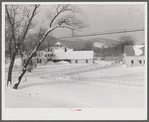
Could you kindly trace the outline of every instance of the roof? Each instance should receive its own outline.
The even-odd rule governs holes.
[[[124,54],[125,52],[126,56],[144,56],[145,54],[145,45],[126,45],[124,49]]]
[[[105,61],[122,61],[122,57],[116,56],[117,57],[109,56],[105,56]]]
[[[92,51],[73,51],[70,57],[72,58],[70,59],[93,59],[94,52]]]
[[[93,59],[94,52],[92,51],[67,51],[69,52],[60,53],[56,54],[53,58],[54,59]]]
[[[58,42],[54,45],[63,45],[59,42]]]
[[[50,49],[65,49],[65,47],[61,46],[63,47],[50,47]],[[69,49],[67,46],[66,49]]]

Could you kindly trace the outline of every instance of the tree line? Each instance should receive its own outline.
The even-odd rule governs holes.
[[[119,38],[116,44],[106,47],[105,46],[99,47],[97,47],[93,46],[93,43],[88,41],[89,42],[85,42],[85,45],[81,48],[77,49],[81,51],[82,50],[94,50],[95,56],[98,57],[113,56],[123,56],[124,52],[124,49],[125,45],[135,45],[136,41],[136,37],[135,39],[132,35],[124,35],[120,37]]]

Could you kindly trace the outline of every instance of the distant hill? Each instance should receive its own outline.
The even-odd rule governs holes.
[[[67,38],[65,39],[58,39],[54,42],[56,43],[59,42],[63,44],[61,45],[68,47],[69,48],[73,48],[74,50],[78,50],[84,47],[86,43],[89,43],[97,47],[101,47],[99,46],[102,45],[106,47],[112,46],[118,42],[119,41],[111,39],[99,38],[94,38],[86,40],[84,40],[80,38]]]
[[[118,42],[119,41],[111,39],[99,38],[92,38],[94,39],[86,40],[91,42],[94,43],[96,42],[97,44],[97,42],[105,45],[109,47],[110,46],[112,46]]]

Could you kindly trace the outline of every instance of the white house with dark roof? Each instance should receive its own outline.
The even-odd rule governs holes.
[[[67,61],[73,64],[84,64],[89,63],[87,64],[92,64],[94,59],[94,51],[73,51],[73,49],[70,49],[66,47],[62,47],[61,43],[57,42],[56,45],[56,47],[51,47],[52,50],[50,50],[54,52],[53,53],[52,60],[56,62],[57,61]]]
[[[124,49],[124,60],[127,67],[140,66],[144,66],[145,64],[145,45],[126,45]]]

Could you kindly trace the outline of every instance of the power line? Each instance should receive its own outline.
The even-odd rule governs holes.
[[[107,31],[99,33],[93,34],[80,35],[69,37],[63,37],[57,39],[73,38],[84,37],[94,36],[103,35],[113,34],[120,33],[136,32],[139,31],[144,31],[144,27],[142,28],[137,28],[127,29],[115,30],[111,31]]]

